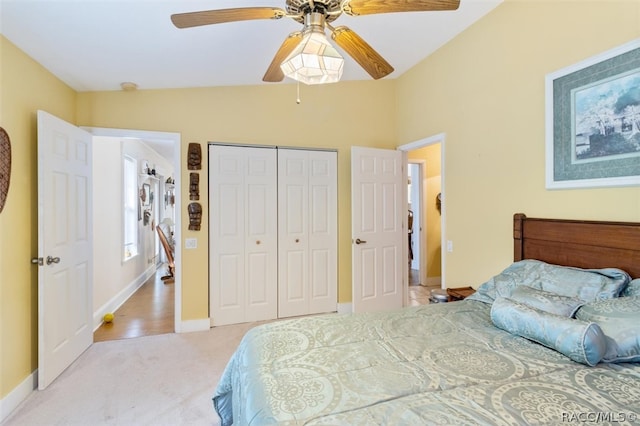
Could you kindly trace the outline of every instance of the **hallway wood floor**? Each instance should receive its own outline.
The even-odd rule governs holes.
[[[145,282],[114,314],[114,322],[102,324],[94,333],[94,342],[129,338],[170,333],[174,333],[174,284],[165,284],[160,278],[166,273],[166,265],[161,265],[155,275]]]
[[[416,306],[430,303],[429,299],[431,290],[440,289],[440,286],[424,286],[420,284],[419,277],[419,271],[412,268],[409,272],[409,306]]]

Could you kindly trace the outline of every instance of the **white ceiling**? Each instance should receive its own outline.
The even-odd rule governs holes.
[[[285,7],[285,0],[0,0],[0,33],[76,91],[120,90],[120,82],[133,81],[142,89],[268,84],[262,82],[262,78],[275,53],[289,33],[301,29],[301,25],[290,19],[246,21],[183,29],[176,29],[170,21],[170,14],[203,10],[263,6]],[[385,78],[396,78],[497,6],[503,0],[462,0],[458,11],[396,13],[351,17],[343,14],[333,25],[346,25],[360,35],[394,67],[396,71]],[[369,80],[370,76],[342,51],[345,58],[343,80]]]

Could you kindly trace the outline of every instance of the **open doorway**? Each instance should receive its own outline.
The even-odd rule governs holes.
[[[411,246],[409,252],[413,251],[413,257],[409,264],[409,285],[417,284],[428,289],[446,288],[444,277],[444,257],[442,252],[444,236],[444,220],[445,216],[443,199],[444,187],[444,157],[445,135],[440,134],[399,147],[399,149],[406,152],[408,180],[410,184],[408,191],[409,210],[413,211],[413,221],[412,232],[409,233]]]
[[[94,185],[104,183],[98,188],[94,188],[94,194],[100,194],[97,205],[94,195],[94,223],[103,225],[94,226],[94,239],[96,260],[94,270],[94,341],[111,340],[180,331],[180,245],[175,243],[180,237],[179,179],[180,175],[180,135],[172,133],[92,128],[87,129],[93,136],[96,158],[94,162]],[[172,281],[162,280],[167,274],[166,258],[160,245],[157,230],[158,226],[174,242],[173,247],[175,262],[174,277]],[[130,253],[125,230],[127,222],[126,201],[128,188],[134,193],[133,232],[137,246]],[[134,160],[132,178],[125,182],[126,157]],[[103,315],[111,312],[115,318],[111,324],[103,324]]]
[[[427,267],[422,255],[423,243],[422,233],[423,229],[422,223],[423,215],[423,172],[424,160],[409,160],[407,167],[407,187],[408,209],[408,223],[407,227],[408,235],[408,250],[409,286],[422,285],[426,271],[421,270]]]

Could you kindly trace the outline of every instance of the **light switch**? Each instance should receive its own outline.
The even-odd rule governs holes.
[[[185,249],[196,249],[197,247],[197,239],[195,238],[186,238],[185,241]]]

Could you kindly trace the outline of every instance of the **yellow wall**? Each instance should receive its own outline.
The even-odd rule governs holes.
[[[188,203],[188,172],[185,159],[189,141],[202,144],[203,162],[200,183],[200,202],[203,207],[203,218],[208,217],[206,142],[224,142],[329,148],[338,149],[339,260],[338,264],[339,282],[338,295],[340,303],[351,302],[350,147],[354,145],[388,148],[395,148],[395,80],[383,81],[345,82],[331,85],[301,88],[302,104],[296,104],[296,86],[292,84],[270,85],[266,86],[111,92],[80,93],[77,112],[79,125],[177,132],[182,135],[182,170],[183,238],[199,238],[196,250],[182,250],[182,311],[184,320],[208,318],[208,225],[204,219],[201,231],[189,231],[186,207]]]
[[[12,165],[8,197],[0,218],[0,398],[4,397],[37,368],[37,268],[29,260],[37,255],[37,142],[36,111],[41,108],[70,122],[75,122],[76,93],[0,35],[0,101],[2,114],[0,124],[10,136],[12,151]]]
[[[478,285],[512,262],[512,214],[522,211],[531,217],[545,217],[640,221],[640,187],[561,190],[545,190],[545,75],[640,37],[640,1],[528,1],[508,0],[494,11],[398,79],[398,144],[404,144],[443,132],[446,132],[444,175],[446,201],[445,236],[455,244],[453,253],[447,253],[444,276],[448,287]]]

